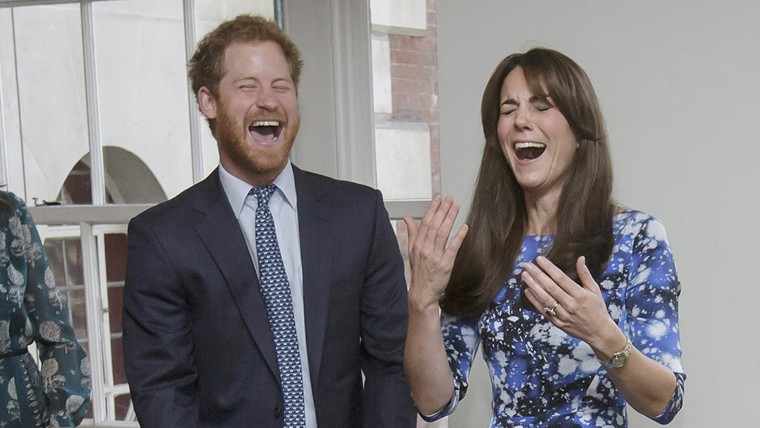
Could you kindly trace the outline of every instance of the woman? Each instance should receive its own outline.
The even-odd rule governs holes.
[[[0,427],[74,427],[81,421],[87,411],[90,393],[90,364],[71,327],[65,306],[59,298],[52,273],[45,257],[43,246],[32,219],[23,202],[13,194],[0,191],[0,289]],[[37,344],[41,371],[27,349],[33,341]]]
[[[480,343],[492,378],[493,410],[490,427],[560,427],[627,426],[626,403],[657,422],[668,423],[681,408],[685,375],[682,368],[677,319],[679,284],[663,225],[652,216],[616,205],[612,200],[611,161],[600,108],[587,74],[573,61],[557,51],[538,49],[506,57],[495,70],[485,89],[481,109],[485,146],[471,209],[465,225],[447,242],[460,207],[450,198],[435,197],[419,225],[407,217],[412,274],[409,295],[409,330],[405,354],[406,368],[417,410],[429,421],[450,414],[466,392],[469,371]]]

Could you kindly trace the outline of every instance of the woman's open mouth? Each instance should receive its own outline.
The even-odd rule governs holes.
[[[517,157],[519,160],[534,159],[539,157],[546,150],[546,145],[542,143],[530,142],[518,142],[513,145]]]

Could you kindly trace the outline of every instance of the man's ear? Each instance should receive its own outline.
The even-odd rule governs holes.
[[[214,96],[209,89],[205,85],[198,90],[197,97],[198,104],[200,109],[204,116],[208,119],[216,119],[217,115],[217,102]]]

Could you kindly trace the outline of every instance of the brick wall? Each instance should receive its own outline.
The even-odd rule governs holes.
[[[430,128],[431,184],[433,194],[441,193],[440,172],[440,157],[438,103],[437,28],[436,23],[435,0],[427,0],[427,30],[424,37],[389,34],[391,65],[392,104],[393,104],[392,120],[411,122],[426,122]]]

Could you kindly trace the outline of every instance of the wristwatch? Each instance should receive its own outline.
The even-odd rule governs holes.
[[[620,368],[624,366],[627,362],[630,355],[632,349],[632,345],[631,340],[627,338],[626,344],[623,350],[614,353],[611,358],[608,362],[600,361],[603,367],[608,368]]]

